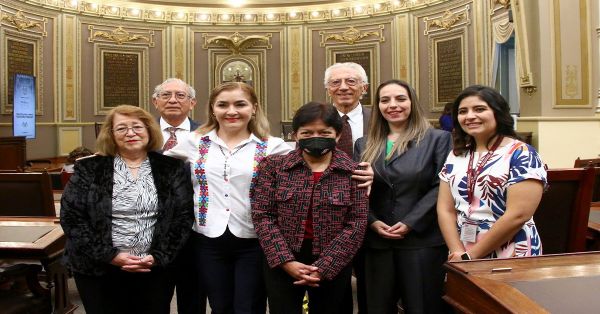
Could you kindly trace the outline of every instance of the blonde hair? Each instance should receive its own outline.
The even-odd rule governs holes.
[[[269,123],[263,111],[261,106],[258,102],[257,96],[254,90],[250,85],[240,82],[227,82],[215,87],[210,94],[207,107],[207,115],[208,119],[207,122],[202,125],[198,128],[197,132],[201,134],[206,134],[214,129],[218,130],[219,125],[214,115],[214,110],[213,106],[216,99],[221,93],[225,91],[240,90],[244,92],[248,98],[248,99],[255,107],[255,114],[250,120],[247,127],[249,132],[262,139],[267,138],[270,134],[270,128]]]
[[[380,92],[383,87],[391,84],[395,84],[403,87],[407,90],[409,98],[411,101],[411,112],[407,122],[406,131],[395,142],[391,150],[385,157],[386,161],[396,154],[401,154],[407,150],[410,141],[415,140],[417,145],[423,138],[427,130],[432,127],[426,118],[424,111],[419,103],[414,89],[406,82],[399,80],[389,80],[379,85],[376,92],[374,108],[371,113],[371,117],[369,123],[369,128],[366,139],[366,146],[364,152],[362,153],[361,160],[372,163],[376,160],[382,151],[385,151],[387,138],[390,133],[389,125],[378,108],[380,100]]]
[[[163,137],[159,126],[155,118],[145,110],[135,106],[127,105],[119,105],[111,110],[106,117],[104,122],[100,129],[96,143],[96,149],[101,155],[114,156],[118,155],[118,150],[116,142],[114,138],[113,129],[113,122],[116,114],[120,114],[125,116],[137,118],[142,121],[148,131],[149,139],[146,149],[148,151],[160,150],[162,147]]]

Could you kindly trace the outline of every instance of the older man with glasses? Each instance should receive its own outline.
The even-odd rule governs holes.
[[[159,122],[163,135],[164,141],[162,150],[167,151],[186,138],[188,134],[198,128],[199,124],[188,117],[196,102],[196,93],[193,87],[182,80],[177,78],[169,78],[156,87],[152,96],[152,101],[160,115]],[[206,312],[206,293],[200,285],[194,264],[194,256],[193,247],[189,240],[176,259],[174,266],[178,313],[183,314],[192,313],[197,314]]]
[[[168,150],[174,146],[186,136],[190,132],[195,130],[199,124],[189,118],[189,114],[197,102],[194,88],[189,85],[185,82],[176,78],[169,78],[155,88],[152,98],[153,103],[161,116],[159,121],[165,142],[163,146],[163,150]]]
[[[337,148],[345,152],[352,158],[354,143],[357,139],[366,135],[371,111],[361,105],[360,100],[366,94],[369,83],[366,72],[362,66],[356,63],[350,62],[344,63],[336,63],[326,69],[324,77],[324,83],[326,90],[338,112],[342,118],[344,125],[338,141]],[[358,312],[361,314],[366,314],[366,303],[364,277],[364,257],[360,248],[355,257],[353,263],[355,277],[357,278],[357,294]],[[352,289],[349,282],[346,293],[346,297],[342,305],[343,313],[353,313],[353,304]]]

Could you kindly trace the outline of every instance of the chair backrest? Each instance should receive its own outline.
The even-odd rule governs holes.
[[[22,171],[26,166],[26,142],[25,137],[0,137],[0,171]]]
[[[50,177],[48,173],[0,173],[0,216],[45,216],[56,217]]]
[[[585,251],[585,243],[594,176],[594,170],[590,168],[579,169],[548,169],[548,180],[549,186],[543,195],[534,216],[534,220],[541,238],[544,254],[564,253]]]
[[[595,167],[595,178],[593,187],[592,198],[592,202],[600,202],[600,158],[592,159],[584,159],[576,158],[574,168]]]
[[[600,158],[584,159],[580,159],[579,157],[575,160],[574,164],[574,168],[591,167],[600,167]]]

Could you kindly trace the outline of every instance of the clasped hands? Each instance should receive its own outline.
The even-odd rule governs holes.
[[[318,271],[318,267],[310,265],[307,265],[297,261],[290,261],[281,265],[281,268],[285,271],[292,277],[295,279],[294,284],[297,285],[304,285],[312,287],[318,287],[322,276]]]
[[[397,222],[397,223],[390,227],[390,226],[383,222],[378,220],[374,222],[370,225],[371,229],[384,238],[393,239],[403,239],[411,230],[411,228],[405,224],[401,222]]]
[[[112,259],[111,264],[120,267],[122,271],[133,272],[150,272],[151,270],[150,268],[154,265],[155,261],[152,255],[148,255],[143,257],[132,255],[126,252],[119,253]]]

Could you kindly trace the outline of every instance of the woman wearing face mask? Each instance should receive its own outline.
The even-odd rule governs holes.
[[[375,100],[378,110],[372,111],[368,135],[357,142],[355,153],[363,160],[371,163],[375,173],[374,181],[369,201],[368,231],[365,238],[367,305],[369,313],[398,313],[397,300],[401,299],[405,313],[442,313],[442,290],[444,278],[443,264],[448,252],[437,223],[436,206],[439,181],[438,175],[451,148],[451,137],[449,132],[433,129],[428,122],[414,90],[405,81],[391,80],[381,84],[376,91]]]
[[[311,102],[301,107],[294,116],[292,125],[298,148],[286,156],[268,156],[261,165],[252,208],[252,216],[259,239],[266,256],[265,274],[270,314],[301,313],[303,296],[308,291],[310,313],[339,313],[346,286],[351,276],[351,261],[362,241],[366,225],[366,189],[357,188],[357,182],[350,177],[358,165],[342,152],[335,149],[337,140],[342,129],[342,121],[334,106]]]

